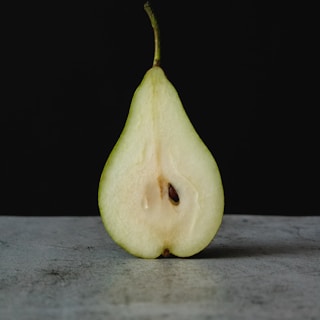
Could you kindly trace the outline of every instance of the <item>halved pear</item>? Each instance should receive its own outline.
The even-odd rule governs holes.
[[[193,127],[184,109],[177,92],[159,65],[158,55],[155,55],[154,65],[146,74],[134,94],[126,123],[118,141],[109,156],[101,176],[98,195],[99,210],[106,229],[113,240],[131,254],[144,258],[154,258],[171,254],[180,257],[189,257],[203,250],[213,239],[221,225],[224,208],[224,195],[221,177],[216,161]]]

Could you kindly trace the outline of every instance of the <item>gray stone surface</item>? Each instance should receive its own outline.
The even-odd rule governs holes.
[[[320,319],[320,217],[297,217],[225,215],[222,225],[216,237],[209,247],[194,257],[185,259],[173,258],[146,260],[136,258],[128,254],[115,244],[106,233],[99,217],[0,217],[0,320],[66,319],[70,320],[121,319],[175,319],[282,319]]]

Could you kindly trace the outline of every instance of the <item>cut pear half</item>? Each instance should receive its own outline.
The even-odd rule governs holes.
[[[184,109],[177,92],[157,62],[146,74],[133,96],[127,120],[121,134],[104,167],[99,184],[98,201],[100,213],[106,229],[113,240],[131,254],[144,258],[154,258],[171,254],[180,257],[192,256],[205,248],[213,239],[221,224],[224,208],[224,195],[221,177],[216,161],[193,127]]]

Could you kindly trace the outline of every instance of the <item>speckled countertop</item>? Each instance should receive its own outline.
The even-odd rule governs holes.
[[[173,257],[150,260],[136,258],[126,253],[109,238],[99,217],[18,217],[0,216],[0,320],[66,319],[70,320],[121,319],[247,319],[281,319],[300,320],[319,319],[320,313],[320,217],[293,217],[250,215],[225,215],[220,229],[214,241],[201,253],[191,258],[182,259]]]

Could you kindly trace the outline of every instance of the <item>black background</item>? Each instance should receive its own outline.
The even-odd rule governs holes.
[[[318,168],[318,92],[316,65],[313,57],[318,39],[314,32],[313,8],[305,8],[300,4],[264,1],[231,1],[209,2],[196,2],[160,0],[151,2],[160,24],[162,47],[162,67],[179,93],[186,110],[197,131],[212,152],[219,165],[224,183],[226,202],[225,213],[303,215],[316,215],[320,213],[318,190],[319,173]],[[2,61],[4,83],[2,87],[1,112],[1,193],[0,214],[37,215],[98,215],[97,188],[103,166],[123,127],[133,93],[153,60],[153,35],[149,20],[143,9],[143,1],[118,1],[59,3],[53,2],[21,5],[4,10],[6,17],[2,40],[2,51],[5,57]]]

